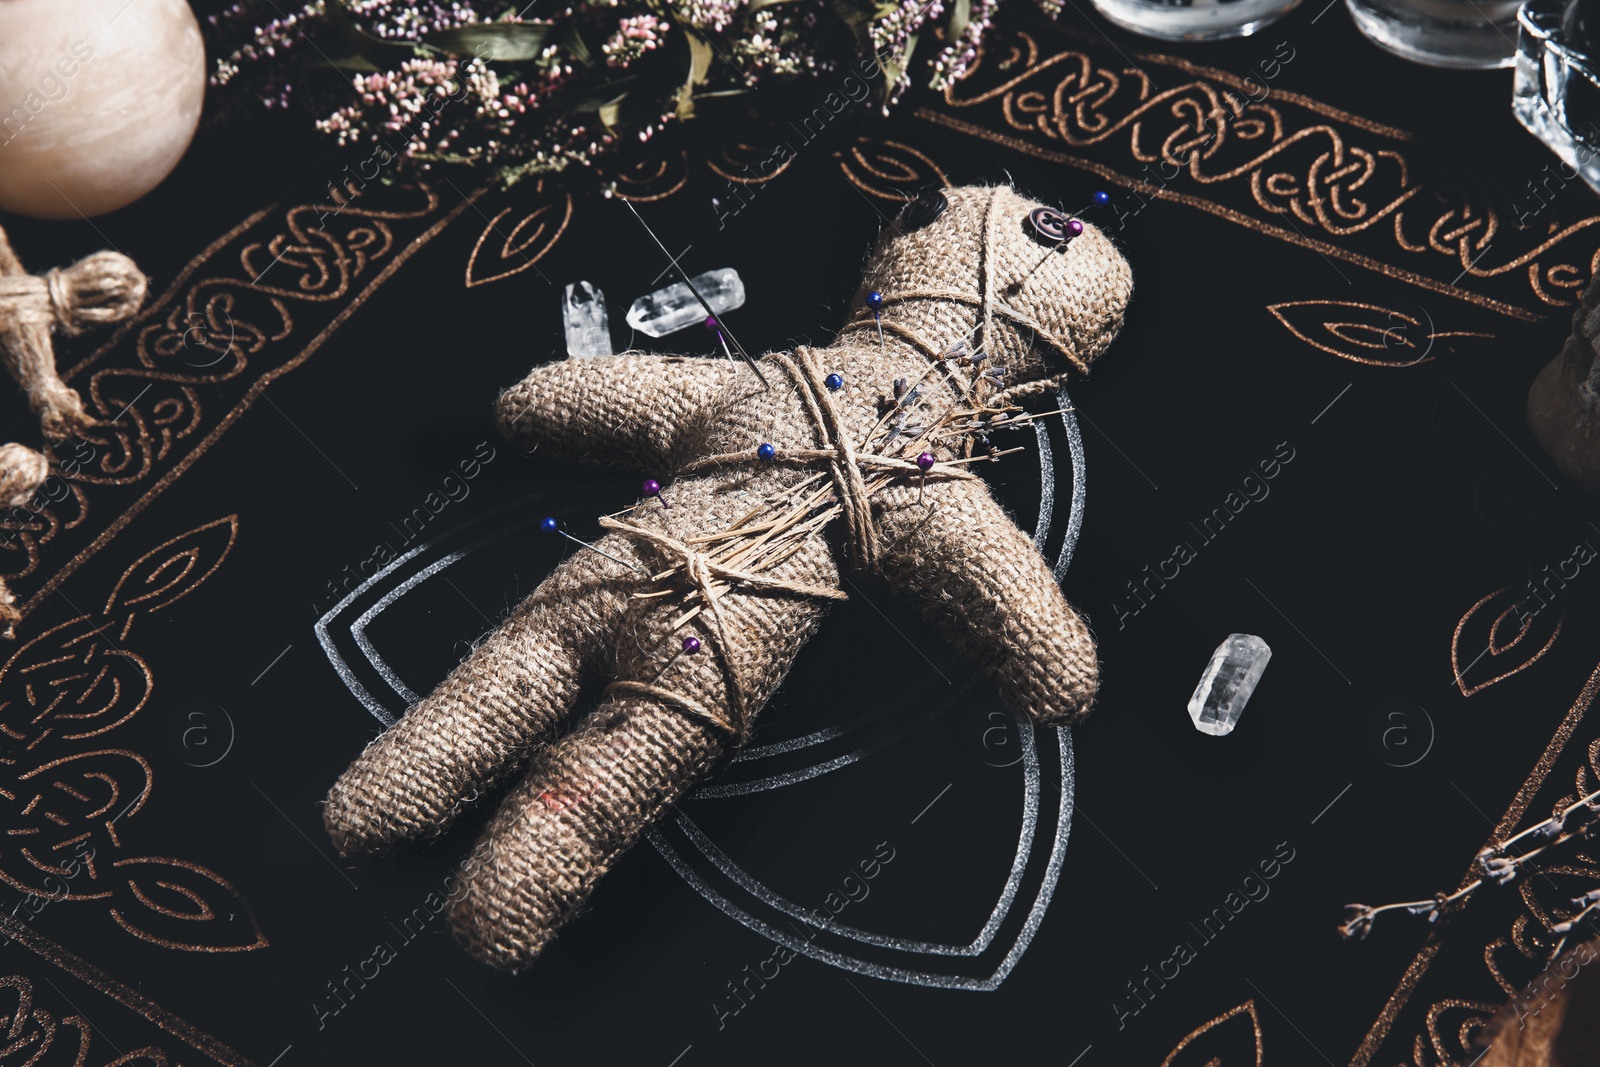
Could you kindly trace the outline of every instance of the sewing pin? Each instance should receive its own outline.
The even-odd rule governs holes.
[[[729,348],[726,337],[724,336],[719,323],[714,315],[706,317],[704,325],[706,329],[710,330],[715,332],[720,343],[726,358],[732,361],[734,358]]]
[[[715,311],[695,286],[676,258],[668,250],[629,200],[623,201],[654,243],[667,258],[671,266],[685,285],[710,317],[715,317]],[[752,370],[765,388],[771,388],[755,362],[730,331],[725,334],[727,341]]]
[[[594,552],[612,561],[628,567],[649,576],[649,571],[643,567],[619,558],[601,549],[594,545],[579,539],[562,529],[558,520],[551,516],[547,516],[540,523],[540,531],[547,535],[558,535],[584,548]]]
[[[924,496],[927,473],[935,466],[936,459],[931,453],[923,452],[916,459],[916,465],[921,472],[921,479],[919,483],[919,492],[917,503],[921,504]]]
[[[664,508],[670,508],[662,495],[662,486],[656,479],[646,479],[642,485],[642,491],[647,496],[655,496]]]
[[[1078,219],[1068,219],[1062,228],[1062,235],[1055,243],[1050,246],[1044,255],[1028,273],[1018,285],[1019,289],[1054,253],[1065,247],[1067,243],[1082,233],[1083,225]]]
[[[886,346],[881,318],[881,310],[884,305],[885,299],[881,291],[873,290],[867,294],[865,301],[866,305],[873,313],[880,339],[880,351]]]

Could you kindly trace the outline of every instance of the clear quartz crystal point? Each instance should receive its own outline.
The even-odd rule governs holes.
[[[691,325],[704,323],[707,313],[687,284],[678,282],[645,295],[634,302],[627,313],[626,320],[630,327],[653,337],[661,337]],[[692,279],[694,287],[712,308],[714,314],[720,315],[743,306],[746,299],[744,284],[737,271],[730,267],[702,273]]]
[[[1236,633],[1228,636],[1213,654],[1188,704],[1188,712],[1196,728],[1202,732],[1217,736],[1227,735],[1234,729],[1258,683],[1271,656],[1270,648],[1261,637]]]
[[[608,356],[613,354],[609,330],[609,320],[603,291],[586,281],[579,281],[565,286],[563,301],[563,323],[568,357],[591,356]]]

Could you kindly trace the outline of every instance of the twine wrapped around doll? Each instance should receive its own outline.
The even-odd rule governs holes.
[[[833,601],[857,590],[847,573],[900,595],[995,684],[1002,701],[1042,724],[1072,724],[1088,713],[1098,681],[1093,640],[1034,546],[968,468],[993,458],[985,433],[1029,423],[1014,401],[1090,364],[1116,335],[1132,288],[1130,267],[1104,233],[1085,224],[1070,242],[1041,242],[1027,220],[1044,207],[1005,188],[943,189],[933,220],[894,226],[870,257],[856,303],[878,290],[888,299],[881,339],[873,316],[859,317],[828,346],[765,355],[767,389],[742,363],[641,354],[577,358],[539,368],[499,398],[500,430],[510,441],[552,457],[674,476],[656,497],[600,521],[608,531],[593,547],[570,556],[439,687],[368,747],[329,792],[324,824],[340,852],[375,851],[442,832],[466,807],[513,775],[521,775],[468,859],[450,914],[452,929],[474,955],[502,969],[524,968],[583,903],[626,848],[741,742]],[[562,732],[579,696],[595,678],[606,682],[598,707]]]
[[[62,441],[95,425],[78,393],[63,382],[57,371],[51,335],[54,330],[73,336],[90,327],[122,321],[135,314],[145,298],[148,281],[129,257],[109,251],[95,253],[66,268],[52,269],[41,275],[28,275],[0,228],[0,361],[21,387],[47,441]],[[20,443],[0,444],[0,504],[12,508],[27,507],[50,474],[50,462],[44,454]],[[0,580],[0,623],[8,633],[18,619],[11,592]]]

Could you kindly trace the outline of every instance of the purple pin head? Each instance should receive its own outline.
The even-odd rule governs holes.
[[[646,479],[642,485],[642,492],[648,496],[657,496],[661,493],[662,487],[660,483],[654,479]]]
[[[1072,219],[1067,222],[1065,227],[1068,238],[1074,238],[1081,235],[1084,228],[1083,224],[1080,220]]]
[[[704,327],[709,331],[720,331],[720,325],[717,319],[714,315],[708,315],[704,321]]]
[[[682,645],[684,652],[690,654],[698,653],[702,646],[700,640],[692,635],[684,638]]]
[[[922,452],[915,461],[918,468],[925,474],[936,464],[936,457],[929,452]]]

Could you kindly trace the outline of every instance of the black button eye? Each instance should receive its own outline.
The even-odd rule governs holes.
[[[948,205],[947,199],[937,188],[929,188],[924,190],[906,206],[901,219],[907,229],[920,229],[932,223],[944,212]]]
[[[1027,228],[1036,241],[1049,245],[1059,244],[1079,235],[1083,228],[1080,222],[1050,208],[1036,208],[1028,216],[1026,222]]]

